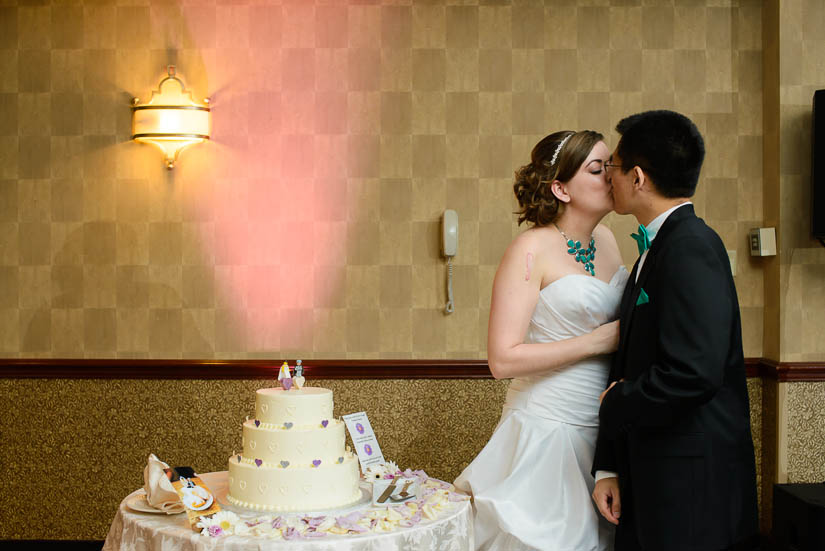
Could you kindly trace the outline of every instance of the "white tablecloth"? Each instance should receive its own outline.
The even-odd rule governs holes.
[[[392,532],[345,535],[329,535],[325,537],[302,540],[289,540],[231,535],[217,538],[202,535],[190,528],[185,514],[172,515],[137,512],[127,506],[128,501],[143,492],[139,490],[129,495],[121,502],[106,539],[103,551],[186,551],[203,550],[262,551],[266,550],[299,549],[303,551],[402,551],[422,550],[445,551],[471,551],[473,547],[473,528],[472,509],[469,501],[454,502],[451,508],[432,521],[423,521],[414,527],[398,529]],[[249,519],[261,514],[249,512]]]

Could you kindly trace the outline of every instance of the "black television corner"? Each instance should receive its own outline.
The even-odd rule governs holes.
[[[818,484],[775,484],[773,491],[773,519],[772,540],[777,551],[825,551],[825,483]]]

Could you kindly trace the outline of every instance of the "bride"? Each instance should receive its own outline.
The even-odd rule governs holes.
[[[527,222],[533,226],[516,237],[506,250],[495,277],[488,333],[488,362],[495,378],[512,378],[501,418],[489,442],[454,483],[473,497],[476,548],[486,550],[553,550],[600,551],[612,548],[612,529],[597,511],[590,497],[595,485],[591,470],[598,423],[599,395],[605,389],[611,354],[618,346],[618,307],[627,277],[613,233],[599,223],[614,205],[604,166],[610,154],[601,134],[591,131],[559,131],[544,138],[532,149],[532,162],[517,171],[514,190],[520,206],[518,223]]]

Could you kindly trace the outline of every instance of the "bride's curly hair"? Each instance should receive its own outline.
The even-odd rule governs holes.
[[[514,191],[520,207],[518,221],[519,226],[525,221],[537,227],[546,226],[553,223],[563,211],[564,204],[555,197],[551,190],[551,183],[556,180],[567,182],[575,175],[595,145],[604,139],[601,133],[589,130],[578,131],[564,130],[548,135],[535,145],[531,153],[531,162],[515,171]],[[555,162],[552,162],[558,147],[564,141],[563,145],[556,156]]]

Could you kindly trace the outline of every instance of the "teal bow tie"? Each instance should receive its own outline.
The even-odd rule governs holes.
[[[651,242],[646,229],[643,225],[639,225],[639,234],[633,233],[632,232],[631,237],[636,241],[640,255],[650,248]]]

